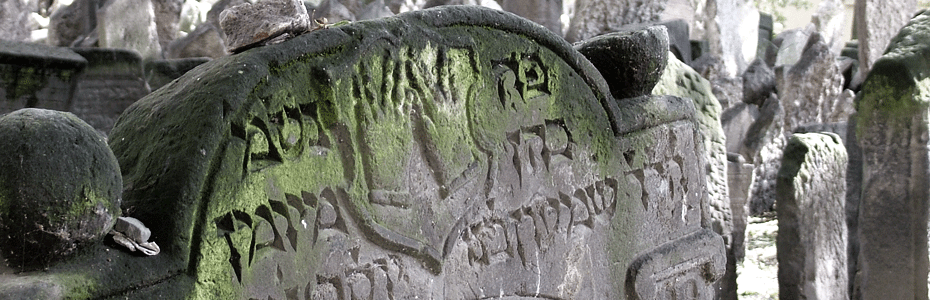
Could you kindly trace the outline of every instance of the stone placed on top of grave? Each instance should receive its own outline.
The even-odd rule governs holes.
[[[245,3],[228,8],[220,14],[220,24],[226,36],[226,47],[232,53],[237,53],[253,47],[276,43],[311,30],[312,26],[309,15],[302,1],[298,0],[271,0],[254,3]]]
[[[201,23],[197,29],[183,37],[172,41],[165,49],[165,57],[170,59],[196,57],[202,57],[217,58],[228,54],[225,46],[225,42],[222,37],[222,33],[210,23]]]
[[[117,244],[127,248],[131,252],[138,251],[148,256],[157,255],[160,251],[159,246],[154,242],[150,242],[151,231],[138,219],[130,217],[119,217],[116,221],[109,233]]]
[[[116,158],[105,141],[105,137],[71,113],[31,108],[26,108],[0,117],[0,147],[4,152],[0,164],[0,209],[0,247],[4,258],[18,268],[30,269],[47,267],[102,239],[121,214],[120,206],[122,186],[120,171]]]
[[[664,72],[668,61],[668,35],[665,26],[651,26],[646,28],[623,31],[602,35],[575,44],[574,48],[586,57],[598,70],[607,81],[612,95],[617,99],[630,98],[646,95],[651,95],[652,91]]]

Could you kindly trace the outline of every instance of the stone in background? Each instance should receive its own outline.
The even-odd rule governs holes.
[[[143,59],[135,51],[123,49],[87,48],[73,48],[75,52],[87,59],[88,65],[78,81],[74,102],[70,111],[89,124],[104,133],[108,133],[124,110],[133,103],[152,92],[145,79],[143,68]]]
[[[30,18],[30,14],[34,11],[37,6],[37,0],[0,0],[0,37],[5,40],[12,41],[26,41],[30,39],[31,35],[31,31],[29,26]]]
[[[778,265],[779,297],[786,299],[848,299],[847,272],[847,233],[845,211],[847,155],[840,136],[832,133],[799,133],[792,136],[786,146],[777,182],[778,220],[777,251]]]
[[[88,63],[86,59],[74,52],[66,48],[52,47],[39,44],[15,42],[0,40],[0,114],[30,107],[44,108],[68,112],[71,108],[78,80]]]
[[[857,85],[863,81],[874,63],[882,56],[892,39],[898,32],[911,18],[916,10],[917,0],[899,0],[895,1],[881,0],[856,0],[855,9],[855,31],[859,44],[859,77],[852,82]]]
[[[138,52],[144,60],[148,60],[162,58],[155,13],[151,0],[141,0],[127,1],[109,0],[104,6],[97,10],[97,32],[99,36],[99,47],[106,48],[128,49]]]

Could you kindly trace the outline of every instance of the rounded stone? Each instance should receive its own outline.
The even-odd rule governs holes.
[[[590,61],[606,80],[614,98],[619,99],[650,95],[652,90],[658,82],[667,64],[669,47],[669,42],[667,30],[664,26],[653,26],[639,29],[633,28],[618,32],[598,36],[578,43],[574,47]]]
[[[0,185],[0,250],[11,265],[24,269],[42,268],[73,254],[84,246],[100,241],[113,225],[120,212],[122,182],[118,163],[102,135],[89,125],[71,113],[28,108],[0,117]]]

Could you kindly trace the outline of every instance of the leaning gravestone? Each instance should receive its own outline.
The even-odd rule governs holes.
[[[300,299],[475,299],[495,297],[517,299],[663,299],[675,296],[702,299],[714,297],[713,283],[723,274],[726,261],[722,238],[701,226],[704,185],[703,149],[691,101],[671,96],[648,96],[614,100],[604,79],[584,57],[547,29],[508,13],[475,7],[445,7],[314,31],[277,44],[256,48],[205,63],[132,105],[121,117],[109,139],[123,170],[125,213],[148,226],[162,253],[139,258],[98,245],[83,258],[48,271],[53,274],[68,272],[86,263],[94,268],[73,278],[53,282],[63,291],[118,297]]]
[[[928,123],[930,123],[927,81],[930,56],[930,12],[925,12],[917,16],[893,38],[885,55],[876,62],[864,83],[857,102],[856,136],[861,147],[862,163],[862,186],[859,210],[859,258],[857,283],[863,299],[927,299],[928,261],[928,208],[930,204],[930,162],[928,158]]]
[[[847,272],[847,232],[845,211],[847,155],[840,136],[832,133],[800,133],[792,136],[785,149],[782,163],[778,174],[777,191],[778,234],[777,239],[779,296],[788,299],[848,299]]]

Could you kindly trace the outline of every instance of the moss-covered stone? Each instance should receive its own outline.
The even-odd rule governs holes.
[[[0,118],[0,150],[4,155],[0,163],[0,202],[0,245],[6,258],[17,267],[28,268],[44,267],[74,253],[87,244],[98,243],[108,231],[120,214],[119,207],[122,185],[118,164],[103,137],[73,114],[39,109],[23,109]]]

